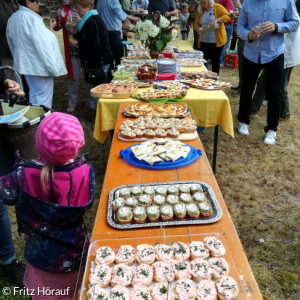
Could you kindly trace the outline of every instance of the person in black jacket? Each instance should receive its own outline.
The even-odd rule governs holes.
[[[81,61],[83,68],[87,67],[94,69],[102,65],[105,73],[107,73],[110,65],[113,60],[113,55],[110,46],[108,34],[106,27],[103,21],[96,10],[90,10],[94,5],[94,0],[72,0],[73,9],[80,15],[81,19],[77,26],[77,32],[75,37],[78,41],[79,52]],[[97,86],[86,82],[86,93],[87,105],[91,108],[95,108],[98,100],[90,96],[90,89]]]

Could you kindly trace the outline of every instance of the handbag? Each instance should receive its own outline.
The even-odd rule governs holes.
[[[97,30],[97,35],[99,44],[100,52],[101,65],[99,67],[95,68],[91,68],[87,66],[87,62],[85,62],[85,69],[84,67],[85,73],[85,82],[98,85],[106,82],[107,76],[106,72],[104,72],[103,66],[103,62],[101,54],[101,44],[99,38],[99,32],[98,27],[95,21],[93,20],[91,20],[95,23]]]

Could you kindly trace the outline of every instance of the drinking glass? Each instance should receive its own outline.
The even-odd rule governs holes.
[[[258,35],[256,46],[259,46],[260,42],[259,44],[259,38],[262,32],[261,25],[258,25],[253,28],[257,31]]]

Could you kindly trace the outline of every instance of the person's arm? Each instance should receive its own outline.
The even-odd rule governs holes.
[[[250,31],[248,28],[248,24],[247,7],[247,0],[245,0],[241,8],[237,25],[237,33],[240,38],[247,41]],[[252,37],[252,34],[251,35]]]
[[[232,10],[234,6],[232,0],[227,0],[223,1],[218,1],[217,3],[221,4],[227,11],[227,13],[231,11]]]
[[[3,88],[6,94],[9,94],[11,92],[16,94],[20,97],[24,97],[25,95],[25,93],[21,90],[20,85],[16,82],[12,80],[8,79],[4,79],[2,85],[3,83]],[[0,84],[1,86],[1,82]]]
[[[17,171],[13,171],[13,172],[4,176],[0,177],[0,203],[3,203],[7,205],[15,205],[18,197],[19,191],[19,185],[17,175]]]
[[[132,10],[135,11],[137,10],[137,0],[133,0],[132,5]]]
[[[200,15],[198,12],[195,18],[194,24],[194,28],[198,35],[200,35],[201,31],[200,33]]]
[[[121,20],[121,21],[125,21],[127,17],[126,13],[123,11],[121,5],[118,0],[114,0],[110,2],[110,6],[112,10],[116,17],[117,18]]]

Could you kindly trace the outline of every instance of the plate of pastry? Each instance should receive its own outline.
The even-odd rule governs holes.
[[[195,162],[202,154],[201,150],[195,148],[195,147],[185,144],[180,141],[168,139],[152,139],[136,145],[130,146],[125,149],[120,151],[120,156],[128,163],[137,167],[148,169],[157,170],[162,170],[178,168],[182,167],[187,166]]]

